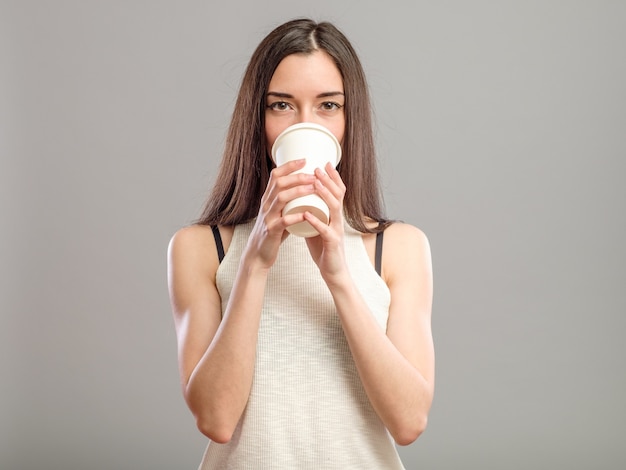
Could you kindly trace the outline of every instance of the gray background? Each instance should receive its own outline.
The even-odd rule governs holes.
[[[299,15],[335,21],[355,44],[369,76],[378,126],[377,135],[388,214],[421,227],[431,239],[436,284],[433,318],[437,357],[436,395],[427,431],[416,443],[400,450],[408,469],[616,469],[625,467],[626,384],[624,366],[625,260],[626,2],[610,1],[326,1],[220,2],[198,1],[1,1],[0,5],[0,198],[2,221],[0,248],[0,469],[196,469],[205,444],[183,402],[178,383],[174,329],[166,289],[166,245],[176,229],[195,219],[213,179],[242,70],[258,41],[278,23]]]

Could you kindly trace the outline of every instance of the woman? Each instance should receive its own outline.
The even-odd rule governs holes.
[[[179,348],[179,363],[183,394],[201,432],[211,439],[200,469],[403,469],[393,441],[404,446],[414,441],[425,428],[434,388],[434,353],[431,329],[432,280],[430,250],[425,234],[411,225],[386,221],[381,211],[367,87],[361,64],[347,38],[331,24],[299,19],[280,25],[259,44],[245,72],[227,138],[220,173],[199,222],[178,231],[171,240],[168,253],[169,284]],[[329,165],[311,175],[297,173],[305,161],[294,161],[275,168],[268,154],[279,132],[297,122],[313,122],[327,127],[342,144],[342,159],[337,169]],[[328,226],[308,213],[281,216],[286,202],[307,194],[318,194],[331,209]],[[307,220],[320,234],[306,239],[288,234],[286,228]]]

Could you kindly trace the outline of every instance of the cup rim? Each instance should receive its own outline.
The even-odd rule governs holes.
[[[334,143],[337,149],[337,159],[336,164],[340,163],[342,156],[342,151],[341,146],[339,142],[332,132],[327,128],[319,124],[310,122],[300,122],[292,125],[283,130],[276,138],[272,147],[271,152],[271,157],[275,164],[276,162],[275,154],[277,149],[277,143],[286,135],[296,130],[308,128],[317,130],[321,131],[330,137]]]

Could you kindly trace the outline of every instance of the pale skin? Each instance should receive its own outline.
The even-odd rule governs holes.
[[[429,242],[420,230],[408,224],[394,223],[385,230],[382,277],[391,291],[391,302],[386,332],[380,328],[358,291],[349,273],[343,247],[343,200],[346,189],[337,171],[330,164],[311,175],[293,173],[304,166],[304,161],[294,161],[273,169],[251,234],[241,259],[230,300],[222,317],[221,300],[215,284],[215,275],[219,264],[214,239],[208,226],[192,226],[181,229],[172,238],[168,251],[168,280],[178,342],[179,367],[183,394],[201,432],[217,443],[228,442],[246,406],[253,378],[259,324],[266,281],[282,242],[289,235],[285,228],[306,219],[321,235],[306,240],[309,251],[330,291],[360,378],[372,406],[397,443],[403,446],[413,442],[425,429],[434,389],[434,351],[431,328],[432,272]],[[269,85],[266,104],[266,138],[270,146],[281,131],[298,122],[314,122],[325,126],[342,142],[345,127],[343,81],[332,59],[321,50],[311,54],[287,56],[278,66]],[[282,208],[291,198],[317,193],[330,207],[330,225],[325,225],[309,213],[282,216]],[[363,242],[373,264],[376,235],[363,233]],[[234,227],[219,227],[227,251]]]

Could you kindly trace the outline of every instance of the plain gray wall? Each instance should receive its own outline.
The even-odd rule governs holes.
[[[0,469],[195,469],[207,442],[195,428],[179,389],[174,331],[166,288],[166,245],[176,229],[195,219],[214,177],[240,77],[254,47],[276,24],[300,15],[335,21],[357,47],[369,78],[378,124],[377,135],[388,214],[423,228],[431,240],[435,275],[434,330],[437,358],[436,394],[427,431],[416,443],[401,450],[407,469],[613,469],[626,467],[623,424],[626,420],[625,321],[626,97],[626,2],[612,1],[285,1],[1,1],[0,5],[0,203],[2,208],[0,302]]]

